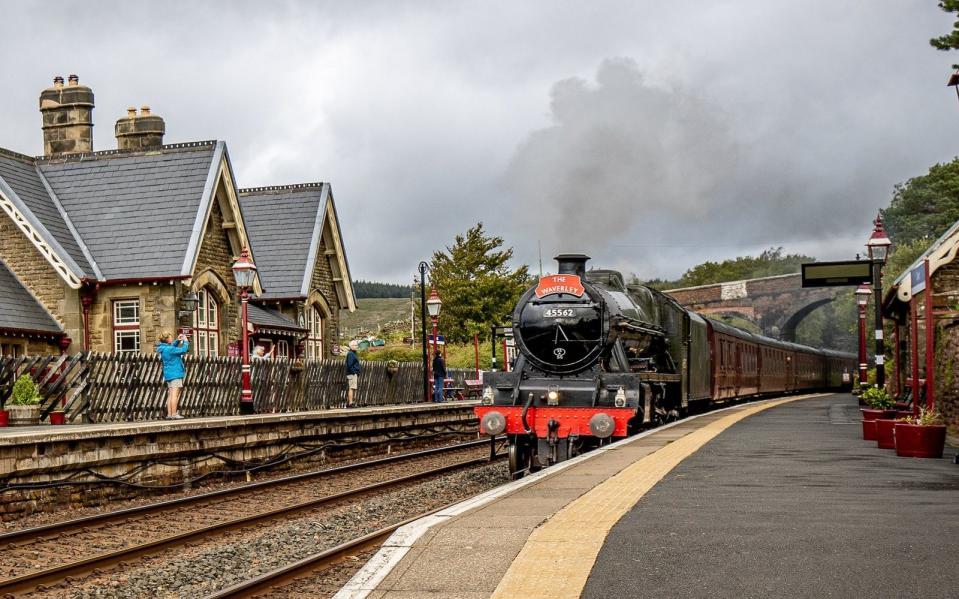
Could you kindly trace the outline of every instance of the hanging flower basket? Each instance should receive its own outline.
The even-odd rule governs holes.
[[[896,454],[905,457],[930,458],[942,458],[945,443],[946,426],[942,424],[925,425],[896,422],[894,435]]]

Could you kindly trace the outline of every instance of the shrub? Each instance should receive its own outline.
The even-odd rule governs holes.
[[[934,409],[928,410],[924,408],[920,408],[920,412],[917,424],[922,426],[926,426],[942,424],[942,417],[940,413]]]
[[[890,394],[884,389],[876,387],[871,387],[862,392],[861,399],[864,401],[873,409],[890,409],[894,407],[895,403]]]
[[[10,402],[11,405],[32,405],[40,403],[41,399],[36,386],[30,375],[22,375],[17,380],[14,385]]]

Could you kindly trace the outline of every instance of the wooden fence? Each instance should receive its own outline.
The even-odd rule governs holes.
[[[0,357],[0,405],[10,397],[15,379],[26,373],[39,385],[43,416],[56,409],[64,410],[69,421],[108,422],[139,421],[163,418],[166,413],[166,389],[162,376],[162,363],[158,355],[85,353],[69,356]],[[253,361],[251,376],[255,410],[260,413],[289,412],[342,408],[347,403],[344,360],[326,360],[301,363],[278,360]],[[235,357],[197,357],[187,355],[185,359],[186,375],[179,405],[180,413],[188,417],[238,415],[241,384],[241,361]],[[384,362],[363,362],[355,400],[361,406],[405,404],[423,401],[423,369],[420,363],[402,362],[394,371]],[[463,381],[474,378],[474,370],[449,369],[452,386],[464,387]]]

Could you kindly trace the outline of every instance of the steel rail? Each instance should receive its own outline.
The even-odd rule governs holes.
[[[475,447],[489,445],[490,441],[486,439],[450,446],[446,446],[365,461],[253,483],[176,499],[152,503],[125,509],[28,528],[16,530],[0,534],[0,543],[8,545],[35,539],[45,534],[60,535],[90,526],[100,526],[111,522],[124,520],[135,515],[147,515],[167,510],[171,508],[193,505],[209,500],[236,495],[240,495],[266,487],[271,487],[372,467]]]
[[[265,573],[234,585],[207,596],[202,599],[238,599],[252,597],[268,589],[276,587],[303,577],[313,572],[327,568],[345,560],[348,554],[359,552],[379,546],[394,532],[403,526],[448,507],[448,506],[417,515],[402,522],[385,527],[358,538],[351,540],[288,565]]]
[[[388,487],[411,482],[463,468],[489,463],[489,459],[485,457],[465,461],[361,487],[264,512],[193,530],[154,541],[24,575],[0,581],[0,595],[21,593],[32,590],[45,590],[45,586],[61,581],[68,576],[77,576],[118,564],[205,537],[211,533],[220,534],[266,520],[285,517],[291,514],[318,507]]]

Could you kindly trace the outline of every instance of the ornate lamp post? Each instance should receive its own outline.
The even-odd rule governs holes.
[[[874,290],[875,306],[876,370],[876,383],[879,388],[884,388],[885,382],[883,328],[883,320],[881,307],[882,301],[882,292],[881,271],[886,260],[891,242],[884,230],[880,212],[874,221],[874,229],[866,245],[869,257],[872,262],[872,274]]]
[[[859,364],[859,381],[860,387],[867,384],[868,374],[867,374],[866,339],[866,307],[872,292],[868,284],[864,283],[859,285],[855,293],[858,308],[859,318],[859,344],[858,348]]]
[[[249,291],[252,289],[256,273],[256,267],[250,258],[248,249],[244,248],[241,254],[232,267],[238,288],[241,306],[242,345],[241,349],[242,361],[242,387],[240,401],[240,415],[254,414],[253,398],[251,386],[251,377],[248,332],[248,303]]]
[[[433,350],[433,355],[435,356],[437,352],[438,340],[438,318],[441,310],[442,302],[434,287],[431,290],[429,299],[426,301],[426,305],[432,324]]]
[[[421,304],[420,308],[422,344],[423,388],[423,400],[427,402],[430,400],[429,380],[430,376],[429,370],[430,364],[428,357],[426,327],[426,306],[425,283],[426,272],[429,268],[428,262],[422,261],[419,263]]]

